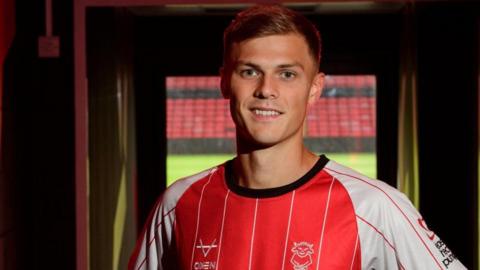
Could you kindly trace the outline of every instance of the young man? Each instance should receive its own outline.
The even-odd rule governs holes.
[[[403,194],[382,182],[370,179],[323,156],[318,156],[306,149],[303,143],[302,129],[308,105],[320,96],[323,85],[324,75],[318,71],[320,60],[320,39],[316,28],[304,17],[281,6],[256,6],[239,14],[226,30],[224,37],[224,65],[221,71],[222,81],[221,86],[224,97],[230,100],[231,113],[237,128],[237,156],[224,164],[176,182],[161,197],[154,209],[130,263],[130,269],[226,269],[231,270],[262,269],[291,269],[298,270],[329,269],[465,269],[438,237],[428,229],[423,219]]]

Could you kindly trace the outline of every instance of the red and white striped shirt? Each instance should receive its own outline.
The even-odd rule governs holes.
[[[288,185],[276,188],[255,190],[239,186],[234,182],[232,161],[190,177],[178,181],[168,188],[154,208],[130,261],[129,269],[139,270],[152,269],[222,269],[234,270],[265,269],[311,270],[316,269],[466,269],[438,237],[428,229],[422,217],[403,194],[383,182],[371,179],[328,159],[323,154],[313,168],[298,180]]]

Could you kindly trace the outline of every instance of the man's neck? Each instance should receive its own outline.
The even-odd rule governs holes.
[[[267,148],[260,149],[238,154],[235,163],[236,181],[241,186],[255,189],[270,188],[286,185],[298,179],[311,169],[319,158],[312,153],[301,143],[295,144],[280,144]]]

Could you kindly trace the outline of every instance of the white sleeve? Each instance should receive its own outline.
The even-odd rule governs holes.
[[[175,208],[170,209],[163,204],[161,200],[154,208],[146,224],[143,232],[137,242],[137,245],[129,263],[128,270],[152,270],[177,269],[176,264],[176,257],[175,238],[173,234],[173,230],[175,217]]]
[[[330,161],[326,166],[327,172],[340,181],[348,192],[354,206],[360,243],[362,266],[363,270],[396,269],[406,269],[410,270],[425,269],[435,269],[452,270],[466,269],[439,237],[429,230],[422,217],[405,195],[382,181],[374,180],[335,162]]]
[[[143,233],[139,237],[135,250],[130,259],[128,269],[131,270],[164,270],[179,269],[178,265],[175,232],[175,221],[176,217],[175,210],[179,199],[190,186],[197,181],[202,179],[208,175],[212,176],[217,169],[217,166],[199,173],[176,181],[166,190],[153,209],[145,225]]]
[[[388,188],[386,192],[381,209],[381,215],[385,220],[385,234],[391,241],[396,251],[396,259],[399,269],[446,269],[451,270],[462,269],[466,269],[451,251],[435,233],[429,230],[425,221],[406,196],[393,188]]]

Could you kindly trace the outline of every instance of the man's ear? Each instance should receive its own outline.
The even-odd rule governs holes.
[[[324,85],[325,75],[325,74],[320,72],[316,74],[313,80],[310,90],[308,102],[310,104],[314,102],[319,99],[322,93]]]
[[[229,99],[230,97],[230,93],[229,80],[224,67],[222,66],[219,71],[221,79],[220,82],[220,86],[222,95],[224,99]]]

